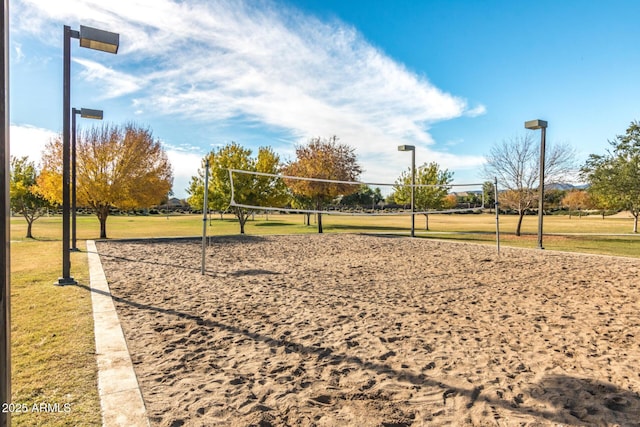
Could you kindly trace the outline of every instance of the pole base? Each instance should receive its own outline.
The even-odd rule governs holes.
[[[53,282],[55,286],[60,286],[77,285],[78,283],[79,282],[75,281],[73,277],[60,277],[57,282]]]

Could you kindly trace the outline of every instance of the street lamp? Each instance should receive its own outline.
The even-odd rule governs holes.
[[[411,173],[412,177],[411,182],[411,213],[412,211],[411,220],[411,237],[415,237],[415,176],[416,178],[415,169],[415,146],[411,145],[398,145],[398,151],[412,151],[412,160]]]
[[[540,161],[540,169],[539,194],[538,217],[538,248],[543,250],[543,214],[544,192],[544,179],[545,157],[545,145],[547,122],[548,121],[540,120],[525,121],[525,128],[533,130],[541,129]]]
[[[69,163],[70,157],[70,122],[71,116],[70,96],[71,38],[80,39],[80,46],[116,54],[119,46],[119,35],[114,33],[80,25],[80,31],[73,30],[65,24],[63,42],[63,178],[62,182],[63,188],[63,215],[62,234],[63,246],[62,275],[55,284],[60,286],[77,284],[70,274],[70,167]]]
[[[3,406],[0,416],[0,426],[11,426],[11,411],[3,409],[12,401],[11,390],[11,312],[10,259],[10,193],[9,189],[10,175],[10,142],[9,97],[9,0],[4,0],[0,8],[0,147],[0,209],[1,220],[0,229],[0,263],[1,267],[0,278],[0,401]]]
[[[78,251],[76,235],[76,191],[77,187],[76,182],[76,115],[80,114],[81,118],[87,118],[101,120],[103,119],[103,111],[83,108],[80,109],[72,108],[72,122],[71,129],[72,133],[71,144],[72,159],[71,170],[71,194],[72,230],[71,234],[72,238],[71,251]]]

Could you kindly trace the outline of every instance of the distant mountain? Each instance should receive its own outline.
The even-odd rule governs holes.
[[[545,190],[559,190],[563,191],[576,190],[583,190],[587,188],[589,186],[586,184],[580,184],[576,185],[569,183],[552,183],[545,186]]]

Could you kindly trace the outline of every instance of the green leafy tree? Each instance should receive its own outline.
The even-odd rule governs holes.
[[[308,211],[315,209],[314,208],[314,200],[310,197],[308,197],[300,194],[290,193],[290,203],[293,208],[307,211],[303,213],[304,225],[309,226],[311,218],[312,213]]]
[[[387,195],[384,200],[386,204],[395,204],[397,203],[395,199],[395,191],[393,191]]]
[[[448,201],[446,199],[450,188],[448,185],[453,181],[453,172],[449,172],[447,169],[441,170],[437,163],[433,162],[417,167],[416,172],[414,202],[416,211],[424,211],[442,209]],[[411,185],[412,181],[411,168],[405,170],[397,180],[394,187],[395,201],[401,204],[409,204],[411,201]],[[429,231],[429,218],[428,213],[425,213],[425,229]],[[417,185],[425,185],[421,187]]]
[[[496,199],[495,198],[495,186],[494,182],[490,181],[485,181],[483,184],[483,193],[485,205],[489,207],[489,212],[492,212],[492,208],[495,204]]]
[[[557,189],[545,189],[544,199],[544,203],[545,209],[559,209],[562,204],[562,200],[565,196],[567,194],[567,190]]]
[[[38,171],[34,163],[29,161],[27,156],[18,158],[12,156],[10,160],[10,206],[12,211],[23,216],[27,223],[27,229],[26,238],[33,238],[32,231],[32,226],[35,221],[46,213],[51,204],[42,196],[37,191],[37,185]]]
[[[589,191],[600,204],[611,208],[613,207],[630,211],[634,218],[633,232],[638,233],[638,217],[640,213],[640,123],[634,120],[628,128],[625,135],[618,135],[615,140],[609,142],[612,148],[603,155],[591,154],[581,169],[582,176],[589,184]]]
[[[122,126],[106,124],[88,129],[80,134],[77,141],[77,200],[79,205],[89,207],[97,215],[100,225],[100,238],[107,238],[106,222],[112,208],[127,210],[146,208],[159,204],[171,190],[173,178],[171,165],[160,141],[154,138],[151,130],[131,123]],[[56,138],[47,145],[43,154],[43,169],[38,180],[39,192],[52,202],[61,203],[62,195],[62,145],[61,138]]]
[[[338,143],[338,138],[334,136],[328,139],[316,138],[311,139],[307,145],[297,146],[296,151],[296,160],[289,163],[283,168],[283,174],[290,176],[313,178],[341,181],[358,181],[362,169],[358,163],[354,149],[347,145]],[[285,183],[296,197],[301,196],[313,200],[315,209],[320,210],[338,196],[347,196],[358,190],[358,185],[289,179],[285,179]],[[322,234],[322,215],[317,213],[318,232]]]
[[[520,237],[522,222],[526,211],[536,206],[536,202],[539,198],[540,156],[539,141],[534,138],[533,134],[529,133],[523,137],[517,136],[493,146],[485,159],[483,175],[488,181],[497,177],[499,189],[504,192],[498,196],[501,207],[516,210],[519,216],[517,223],[515,234]],[[545,156],[545,184],[558,183],[568,179],[575,170],[575,150],[566,144],[548,144]]]
[[[592,191],[588,191],[589,197],[592,205],[591,207],[600,211],[601,216],[604,221],[608,212],[617,211],[622,209],[618,203],[618,201],[612,199],[606,196],[598,194]]]
[[[204,184],[207,158],[209,162],[210,174],[208,200],[208,208],[222,211],[230,208],[238,220],[241,234],[245,234],[245,224],[248,219],[256,210],[238,206],[230,206],[232,191],[229,169],[235,169],[252,172],[276,174],[280,171],[280,158],[268,147],[260,147],[256,158],[251,157],[252,151],[232,141],[225,146],[211,151],[202,161],[202,166],[198,171],[198,175],[191,178],[188,202],[192,208],[202,210],[204,206]],[[254,206],[280,206],[287,202],[286,187],[281,178],[251,174],[233,173],[233,191],[234,201],[238,204]]]
[[[380,188],[373,189],[365,184],[361,184],[355,193],[345,196],[340,201],[340,205],[344,206],[353,207],[369,208],[374,209],[376,204],[383,200],[384,200]]]

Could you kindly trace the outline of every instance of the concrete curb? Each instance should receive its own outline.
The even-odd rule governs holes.
[[[102,422],[105,427],[117,426],[138,427],[146,427],[150,426],[142,396],[133,367],[122,329],[118,318],[109,288],[94,241],[89,239],[86,244],[88,257],[91,290],[98,371],[98,387],[101,404]]]

